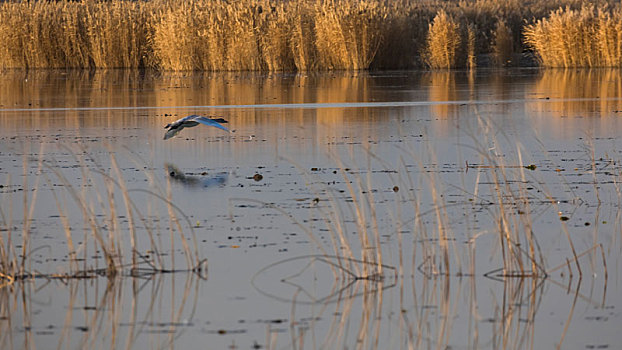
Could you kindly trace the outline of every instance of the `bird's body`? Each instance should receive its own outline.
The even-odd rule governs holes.
[[[209,118],[204,116],[194,115],[190,115],[168,124],[164,128],[168,129],[164,136],[164,140],[174,137],[178,133],[185,127],[193,127],[199,124],[202,124],[215,127],[223,130],[229,132],[229,129],[220,124],[228,123],[225,119],[221,118]]]

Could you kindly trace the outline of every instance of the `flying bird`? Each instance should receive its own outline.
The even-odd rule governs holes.
[[[221,118],[209,118],[204,116],[196,115],[190,115],[173,122],[166,125],[164,129],[168,129],[164,136],[164,140],[174,137],[178,133],[185,127],[193,127],[199,124],[203,124],[208,126],[212,126],[229,132],[229,129],[220,124],[228,123],[225,119]]]

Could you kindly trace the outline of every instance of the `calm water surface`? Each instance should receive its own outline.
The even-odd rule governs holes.
[[[0,287],[0,340],[3,348],[132,348],[405,349],[422,348],[483,349],[615,349],[622,341],[621,202],[622,73],[617,70],[565,71],[505,70],[445,73],[410,72],[279,75],[124,72],[5,71],[0,74],[0,179],[2,254],[21,257],[24,227],[30,228],[26,271],[47,276]],[[225,116],[233,133],[203,126],[183,130],[177,138],[163,141],[164,125],[189,113]],[[126,274],[136,277],[52,279],[53,275],[104,267],[104,255],[92,232],[99,232]],[[530,270],[537,263],[539,275],[500,276],[504,257],[513,254]],[[152,274],[146,261],[170,269],[186,270],[207,258],[207,271]],[[383,278],[354,279],[377,267],[383,263]],[[511,247],[501,244],[500,226],[510,233]],[[134,256],[143,270],[129,269]],[[534,247],[536,260],[529,260],[529,247]],[[518,273],[514,264],[507,273]]]

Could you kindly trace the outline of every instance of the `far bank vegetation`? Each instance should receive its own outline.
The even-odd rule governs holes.
[[[287,71],[430,68],[441,69],[483,66],[504,66],[534,64],[556,67],[618,67],[622,65],[622,7],[619,1],[555,0],[506,0],[448,1],[328,0],[252,1],[197,0],[105,1],[84,0],[80,2],[54,1],[9,1],[0,4],[0,68],[151,68],[163,70],[188,70],[229,71],[236,70]]]

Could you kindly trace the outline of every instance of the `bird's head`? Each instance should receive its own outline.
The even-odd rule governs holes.
[[[163,128],[168,129],[171,125],[171,123],[168,124]]]

